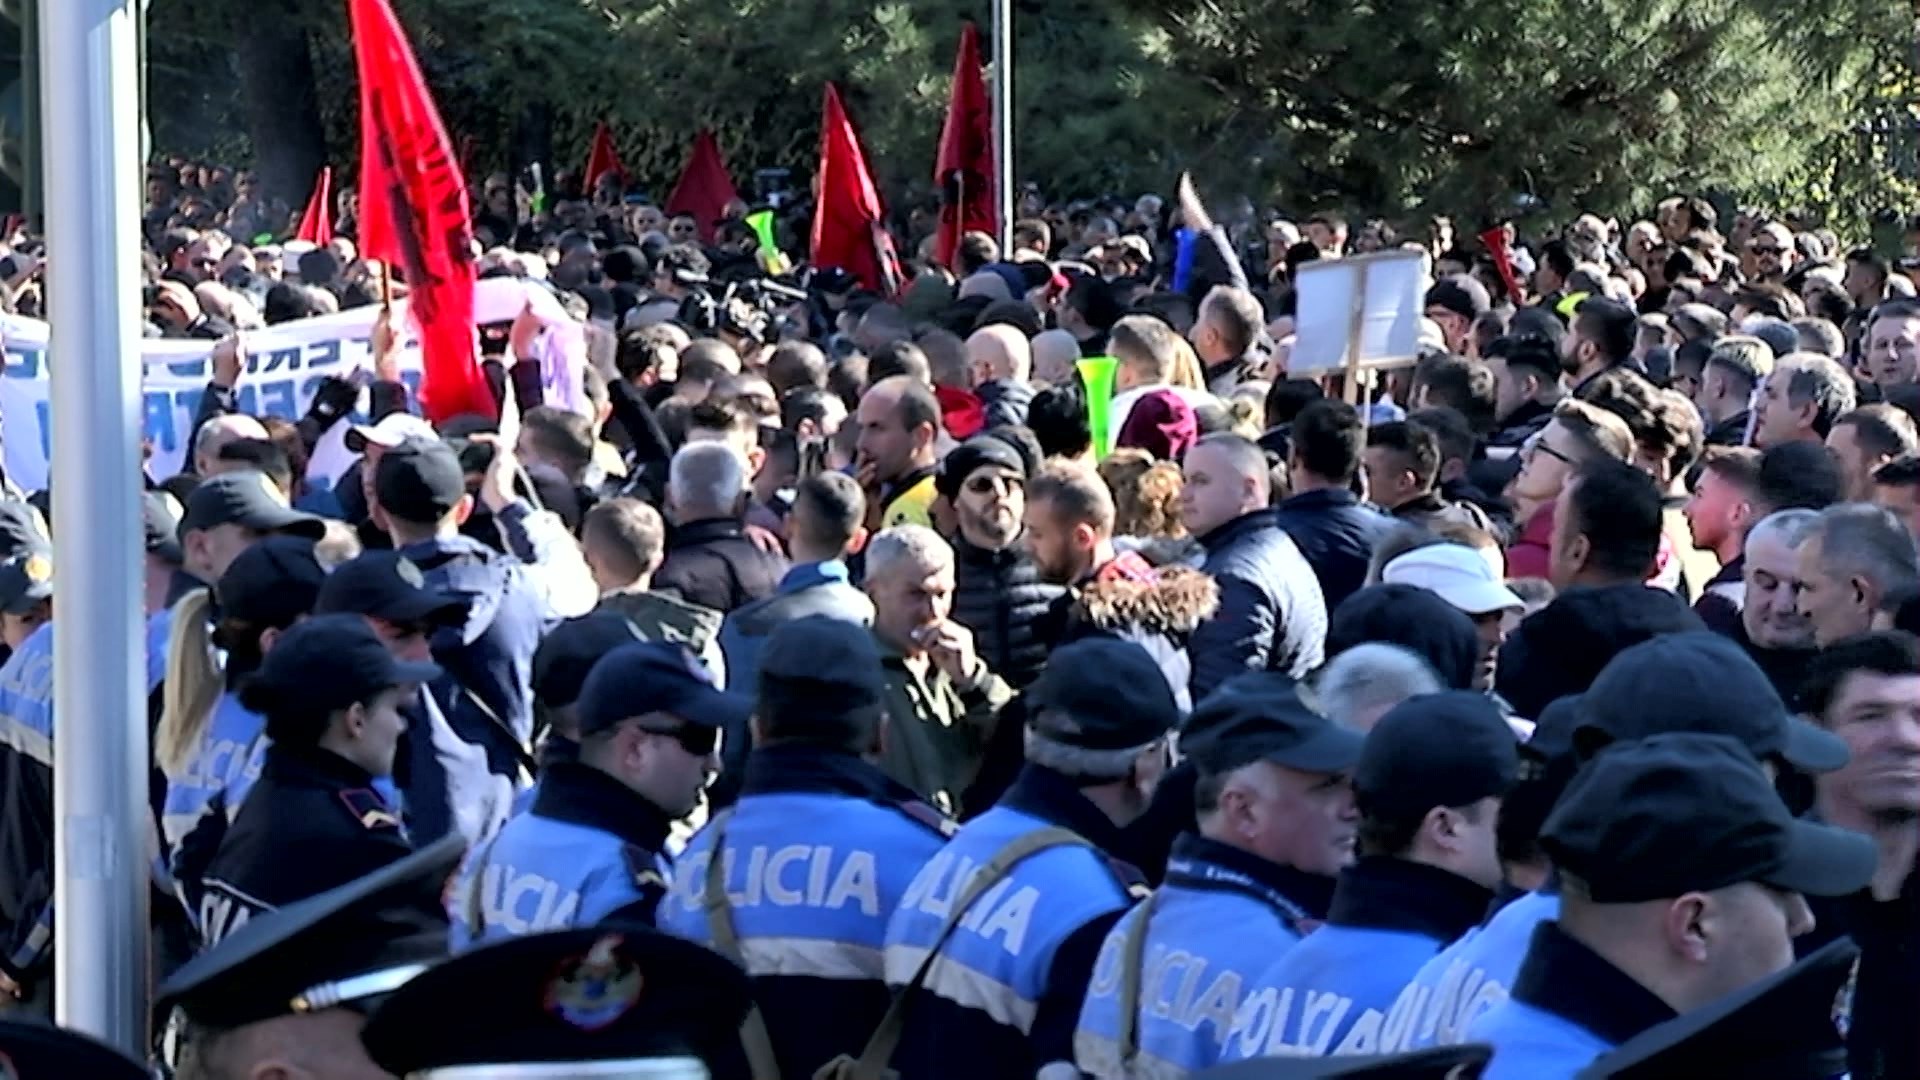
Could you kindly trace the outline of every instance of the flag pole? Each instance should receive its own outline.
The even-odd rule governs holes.
[[[998,242],[1002,253],[1011,253],[1015,200],[1012,116],[1013,65],[1012,44],[1012,0],[993,0],[992,17],[993,121],[998,229]]]
[[[94,1036],[139,1060],[147,1058],[148,918],[149,865],[157,850],[148,803],[148,730],[145,720],[142,560],[139,545],[143,365],[124,361],[139,354],[140,79],[137,0],[39,4],[40,94],[44,117],[50,339],[52,484],[61,493],[52,510],[60,615],[54,622],[54,753],[61,765],[54,773],[54,1015],[56,1022]]]

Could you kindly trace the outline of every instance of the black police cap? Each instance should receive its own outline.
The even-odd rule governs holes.
[[[284,494],[265,473],[244,469],[209,478],[201,482],[188,497],[178,528],[180,538],[191,532],[209,530],[223,525],[234,524],[262,533],[283,533],[318,540],[324,536],[326,526],[323,518],[291,509]]]
[[[180,1008],[192,1023],[220,1031],[276,1017],[315,1012],[338,1005],[365,1003],[391,992],[447,955],[447,921],[440,897],[464,850],[464,839],[452,834],[428,847],[338,888],[251,918],[207,952],[188,962],[159,988],[158,1005]]]
[[[1401,818],[1422,816],[1434,807],[1464,807],[1489,797],[1503,795],[1513,786],[1519,771],[1518,741],[1498,708],[1486,694],[1468,691],[1452,691],[1414,697],[1389,710],[1368,734],[1353,779],[1356,803],[1363,814]]]
[[[574,705],[588,674],[599,659],[620,646],[643,641],[637,629],[626,617],[608,611],[599,611],[561,622],[542,639],[533,656],[531,685],[537,701],[544,706],[556,708]]]
[[[0,611],[17,615],[25,614],[53,595],[53,573],[52,550],[46,546],[30,546],[16,551],[0,562]]]
[[[821,615],[814,615],[780,624],[769,637],[760,656],[760,675],[763,680],[783,680],[793,684],[818,686],[830,699],[822,703],[843,710],[876,704],[885,698],[885,677],[881,659],[871,631],[862,625]]]
[[[1268,761],[1305,772],[1334,774],[1353,768],[1359,758],[1365,737],[1314,712],[1300,700],[1297,683],[1280,673],[1258,672],[1234,677],[1198,704],[1182,730],[1180,750],[1203,774],[1220,775],[1259,761]]]
[[[256,673],[241,685],[241,701],[249,708],[269,716],[288,706],[306,706],[331,711],[345,709],[355,703],[366,703],[379,693],[402,685],[431,683],[444,672],[436,664],[397,660],[364,619],[351,614],[316,615],[292,626],[277,641]]]
[[[396,623],[424,623],[440,626],[457,626],[466,618],[468,602],[454,593],[429,587],[418,565],[393,551],[370,550],[336,567],[326,578],[313,608],[317,614],[342,613],[369,616]]]
[[[179,526],[183,509],[173,495],[164,490],[149,490],[142,494],[142,514],[145,551],[176,566],[184,560],[178,539]]]
[[[1832,734],[1791,715],[1765,674],[1739,646],[1718,632],[1694,631],[1664,635],[1628,648],[1609,661],[1583,697],[1584,724],[1575,736],[1576,748],[1587,753],[1608,742],[1636,739],[1662,732],[1693,732],[1724,735],[1739,739],[1755,757],[1777,756],[1807,772],[1829,772],[1847,763],[1847,745]]]
[[[1582,880],[1587,895],[1598,903],[1643,903],[1752,881],[1813,896],[1844,896],[1865,888],[1878,860],[1874,843],[1856,832],[1795,819],[1752,753],[1732,736],[1670,733],[1609,747],[1587,764],[1568,786],[1542,828],[1540,845],[1558,867]]]
[[[12,1080],[67,1080],[84,1077],[88,1080],[151,1080],[147,1069],[118,1051],[85,1035],[44,1023],[0,1020],[0,1075]]]
[[[678,643],[640,642],[621,646],[596,661],[582,685],[576,702],[581,735],[586,736],[611,730],[622,721],[653,713],[664,713],[696,726],[738,731],[752,709],[751,698],[719,690],[710,672],[688,648]]]
[[[266,536],[237,555],[215,585],[215,595],[223,615],[257,626],[289,626],[298,617],[312,612],[327,575],[318,561],[313,540],[287,535]]]
[[[738,966],[702,946],[640,926],[570,930],[520,937],[464,953],[411,981],[374,1011],[362,1033],[362,1043],[379,1066],[401,1076],[442,1068],[589,1061],[601,1063],[696,1057],[711,1065],[737,1050],[739,1028],[751,1002],[747,976]]]
[[[1774,975],[1647,1030],[1599,1058],[1576,1076],[1581,1080],[1667,1080],[1674,1077],[1737,1076],[1784,1080],[1822,1080],[1847,1073],[1847,1044],[1833,1021],[1861,950],[1848,938],[1839,938]]]
[[[381,508],[393,518],[415,524],[433,524],[456,508],[466,493],[464,472],[455,450],[443,440],[410,437],[380,455],[375,472],[375,492]]]
[[[1055,651],[1028,693],[1034,707],[1028,720],[1032,731],[1062,744],[1088,750],[1120,750],[1146,746],[1165,736],[1182,718],[1164,674],[1149,653],[1135,642],[1109,637],[1092,637],[1073,642]]]
[[[1424,1049],[1401,1054],[1317,1057],[1267,1057],[1208,1069],[1195,1074],[1195,1080],[1363,1080],[1470,1080],[1479,1077],[1494,1053],[1488,1044],[1465,1044]]]

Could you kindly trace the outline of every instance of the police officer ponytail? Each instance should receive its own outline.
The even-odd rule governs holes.
[[[214,651],[208,615],[212,605],[212,590],[203,588],[187,593],[174,606],[169,633],[162,716],[155,733],[155,756],[161,768],[171,778],[184,773],[201,743],[214,706],[221,692],[223,679]]]

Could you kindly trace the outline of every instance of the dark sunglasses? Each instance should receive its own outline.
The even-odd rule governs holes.
[[[992,495],[1003,485],[1009,491],[1022,490],[1025,484],[1017,478],[1006,476],[982,476],[969,479],[965,485],[966,490],[976,495]]]
[[[1767,246],[1765,247],[1756,246],[1749,249],[1754,255],[1759,256],[1771,255],[1776,256],[1784,254],[1785,248]]]
[[[677,728],[669,729],[644,726],[638,727],[641,731],[675,740],[689,754],[703,757],[715,752],[720,734],[719,728],[685,725]]]

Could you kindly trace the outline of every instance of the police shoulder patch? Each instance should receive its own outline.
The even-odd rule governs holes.
[[[950,838],[958,831],[958,823],[929,804],[918,800],[904,800],[897,804],[900,810],[908,817],[945,837]]]
[[[401,820],[388,806],[376,791],[364,788],[341,791],[339,796],[348,811],[362,827],[369,830],[388,829],[400,829]]]
[[[637,890],[646,893],[665,893],[670,886],[661,870],[657,855],[643,847],[635,844],[624,844],[623,854],[630,877]]]

